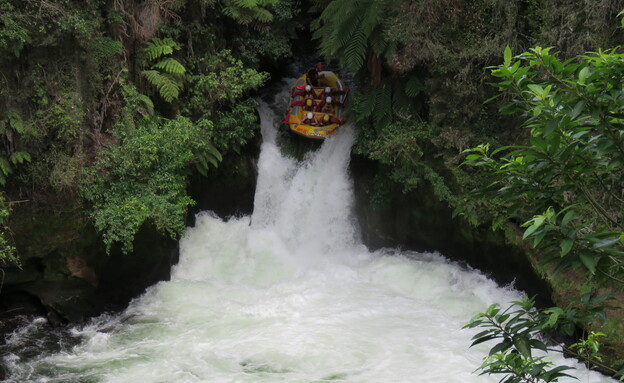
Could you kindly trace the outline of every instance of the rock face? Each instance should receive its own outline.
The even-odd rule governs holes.
[[[23,264],[22,269],[7,269],[0,297],[0,319],[20,314],[33,314],[47,317],[52,324],[81,321],[104,311],[123,309],[130,300],[144,292],[147,287],[170,277],[171,268],[179,258],[177,241],[165,237],[149,225],[144,225],[136,236],[133,254],[123,255],[117,248],[108,256],[95,230],[83,217],[73,212],[57,213],[59,206],[48,205],[44,207],[21,207],[12,213],[14,234]],[[513,283],[530,294],[549,290],[534,273],[524,253],[519,249],[506,244],[502,234],[483,228],[471,228],[467,223],[451,218],[451,211],[426,188],[407,194],[398,191],[391,192],[383,205],[376,204],[367,192],[378,171],[375,164],[354,156],[351,167],[355,185],[357,210],[365,243],[372,248],[388,246],[423,251],[438,251],[453,260],[462,261],[489,274],[501,284]],[[189,215],[187,225],[194,225],[194,213],[201,210],[211,210],[224,218],[235,215],[251,214],[257,176],[255,165],[258,141],[246,148],[246,155],[226,157],[217,171],[213,171],[208,178],[200,177],[193,180],[188,192],[198,203]]]
[[[548,299],[550,289],[546,283],[537,275],[523,250],[507,243],[503,232],[495,232],[485,227],[474,228],[462,219],[452,217],[452,211],[446,204],[438,200],[425,182],[418,190],[407,193],[402,192],[400,186],[386,185],[388,192],[380,203],[369,193],[379,170],[376,164],[356,156],[352,158],[351,169],[354,180],[356,207],[365,244],[372,248],[400,246],[405,249],[424,252],[432,252],[437,251],[453,261],[464,262],[471,267],[481,270],[502,285],[511,284],[531,295],[541,292],[540,299]]]
[[[41,205],[22,205],[11,213],[11,225],[23,268],[6,268],[0,295],[0,322],[13,316],[22,314],[44,316],[54,325],[81,321],[105,311],[121,310],[134,298],[144,292],[147,287],[170,278],[171,268],[179,259],[177,241],[166,237],[150,225],[144,225],[135,237],[133,253],[125,255],[117,248],[113,247],[110,255],[106,255],[105,248],[90,222],[80,213],[81,207],[68,208],[77,201],[67,199]],[[220,167],[207,177],[194,177],[188,191],[198,203],[189,214],[187,224],[194,225],[194,213],[201,210],[211,210],[223,217],[252,213],[256,179],[255,162],[258,154],[257,142],[253,142],[240,156],[226,156]]]
[[[15,235],[23,264],[21,269],[14,268],[6,269],[6,276],[0,300],[0,318],[20,314],[45,316],[54,325],[70,322],[78,322],[105,311],[122,309],[134,297],[140,294],[149,286],[161,280],[169,278],[171,266],[178,260],[177,243],[161,235],[154,229],[147,225],[141,229],[135,241],[136,251],[132,254],[124,255],[114,249],[111,255],[107,256],[93,228],[88,225],[84,226],[82,236],[75,240],[66,242],[60,240],[64,237],[61,231],[69,227],[61,224],[49,232],[56,240],[41,240],[42,247],[34,243],[24,244],[24,235]],[[47,220],[51,216],[30,210],[20,214],[33,214],[28,217],[39,222]],[[54,217],[67,223],[80,218],[70,217]]]

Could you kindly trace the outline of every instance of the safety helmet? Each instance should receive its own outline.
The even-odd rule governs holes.
[[[323,117],[323,121],[325,122],[329,122],[330,118],[329,114],[325,114]]]
[[[326,87],[325,89],[325,93],[329,94],[330,92],[331,94],[331,89],[330,87]]]
[[[311,91],[311,87],[310,85],[306,85],[305,90],[306,92],[310,92]]]
[[[306,102],[306,106],[311,107],[313,104],[312,99],[307,99]]]
[[[313,117],[313,113],[312,112],[308,112],[306,116],[308,118],[306,119],[310,119],[310,121]]]
[[[332,102],[332,98],[329,96],[327,96],[325,102],[326,100],[326,103],[330,104]]]
[[[322,71],[324,70],[324,66],[322,64],[318,64],[316,67],[316,68],[318,71]]]

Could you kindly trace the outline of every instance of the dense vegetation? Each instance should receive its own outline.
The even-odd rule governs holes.
[[[537,248],[527,250],[539,270],[555,286],[557,307],[537,312],[531,299],[513,305],[506,314],[493,307],[470,323],[487,329],[477,340],[501,339],[484,365],[484,372],[505,373],[518,381],[553,381],[564,371],[544,364],[530,352],[545,346],[537,337],[554,330],[570,336],[566,343],[592,363],[608,364],[615,370],[621,369],[624,328],[621,309],[610,309],[612,295],[621,298],[624,268],[622,169],[624,165],[622,95],[624,57],[616,47],[624,42],[624,32],[618,25],[619,4],[610,0],[571,2],[558,1],[358,0],[315,0],[310,8],[297,0],[0,0],[0,185],[0,267],[20,262],[11,234],[11,217],[20,211],[70,212],[80,227],[84,222],[97,230],[108,251],[132,252],[135,234],[147,224],[174,238],[180,235],[188,207],[195,203],[186,191],[191,175],[208,175],[226,156],[236,156],[258,131],[253,92],[268,80],[267,72],[292,57],[292,44],[307,40],[310,32],[322,57],[353,75],[356,90],[349,112],[359,127],[355,153],[376,162],[381,168],[376,184],[369,191],[381,205],[395,188],[406,192],[428,189],[471,225],[506,229],[511,240],[516,227],[525,226],[524,238]],[[604,331],[609,358],[601,363],[591,349]],[[502,331],[514,320],[523,325],[509,333]]]
[[[2,69],[0,112],[3,145],[0,157],[0,181],[12,201],[28,201],[29,205],[48,204],[61,211],[73,207],[75,215],[88,215],[110,249],[116,243],[122,244],[125,252],[131,251],[134,234],[147,222],[175,237],[183,231],[186,208],[194,203],[185,192],[189,174],[194,171],[204,174],[218,164],[224,154],[238,151],[255,133],[257,126],[254,103],[248,94],[267,80],[268,74],[260,71],[260,66],[291,54],[289,41],[295,30],[287,23],[298,10],[291,2],[266,1],[156,0],[140,2],[130,1],[16,1],[1,0],[0,65]],[[11,246],[4,246],[3,261],[11,261]]]
[[[523,238],[536,247],[534,263],[556,290],[554,299],[560,306],[536,312],[533,299],[515,303],[505,311],[494,306],[469,323],[486,329],[475,338],[476,343],[499,339],[482,367],[485,373],[504,373],[503,381],[555,381],[565,372],[530,351],[547,349],[541,337],[554,331],[568,336],[566,352],[585,359],[590,366],[600,366],[606,372],[622,374],[621,342],[624,332],[621,308],[614,306],[622,303],[624,252],[622,201],[622,74],[623,57],[616,46],[624,41],[622,31],[618,26],[619,5],[605,1],[570,5],[562,2],[499,2],[486,0],[469,3],[453,1],[316,1],[320,17],[312,26],[320,43],[320,53],[336,59],[357,76],[359,88],[351,107],[359,127],[356,151],[387,166],[379,177],[387,177],[406,192],[420,188],[430,189],[472,225],[487,225],[508,230],[508,237],[516,237],[513,227],[526,227]],[[392,185],[381,178],[376,189],[370,190],[382,204]],[[597,345],[604,340],[608,356],[602,359]],[[516,57],[511,53],[526,51]]]

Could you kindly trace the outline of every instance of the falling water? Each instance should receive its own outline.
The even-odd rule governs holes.
[[[504,304],[521,296],[514,289],[500,287],[479,273],[451,263],[442,256],[387,249],[370,253],[361,243],[353,210],[353,186],[348,174],[350,150],[353,140],[352,127],[346,127],[301,162],[281,154],[276,129],[278,116],[263,102],[260,111],[264,141],[258,165],[259,175],[253,215],[225,221],[208,212],[199,213],[194,228],[189,228],[180,243],[180,263],[174,267],[171,280],[154,285],[119,315],[102,317],[74,329],[54,351],[18,352],[44,324],[40,319],[12,334],[6,341],[12,351],[3,356],[12,383],[88,383],[305,382],[399,383],[404,382],[498,382],[496,377],[475,375],[488,346],[467,349],[474,331],[460,329],[472,315],[497,302]],[[598,382],[609,380],[581,368],[577,373],[581,381]]]

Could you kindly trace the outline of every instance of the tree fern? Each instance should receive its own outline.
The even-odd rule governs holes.
[[[154,115],[154,105],[152,100],[147,96],[143,94],[138,94],[137,96],[138,100],[143,106],[147,115],[150,116]]]
[[[388,80],[383,85],[383,86],[378,89],[376,93],[375,106],[373,118],[376,126],[383,126],[387,125],[391,122],[392,116],[392,86]]]
[[[357,72],[362,68],[368,54],[371,49],[376,56],[385,57],[390,53],[389,45],[383,37],[382,26],[392,2],[388,0],[335,0],[329,3],[316,1],[317,9],[323,4],[327,4],[318,19],[311,24],[314,31],[313,37],[319,41],[319,49],[322,54],[330,58],[334,57],[338,58],[342,65],[351,70]]]
[[[153,38],[147,42],[147,46],[144,50],[145,55],[146,55],[148,60],[151,61],[163,56],[172,54],[174,51],[174,49],[178,49],[178,45],[175,41],[170,38],[166,38],[162,39],[158,38]]]
[[[273,19],[273,15],[266,7],[272,6],[278,3],[278,0],[224,0],[223,2],[224,6],[222,10],[222,13],[236,21],[237,23],[245,25],[255,23],[270,23]]]
[[[166,57],[152,65],[152,68],[156,69],[160,69],[160,70],[170,74],[177,75],[183,75],[186,71],[185,67],[181,64],[175,59],[170,57]]]
[[[144,70],[141,72],[148,82],[155,87],[162,98],[167,102],[171,102],[179,97],[180,92],[183,87],[183,80],[186,70],[184,66],[174,58],[169,56],[174,50],[179,48],[178,44],[170,38],[158,39],[160,38],[153,38],[148,42],[144,52],[147,58],[145,65],[149,65],[150,69]],[[153,104],[151,108],[153,111]]]
[[[162,73],[158,71],[154,70],[146,70],[142,72],[142,73],[151,84],[156,87],[158,91],[161,96],[165,101],[170,102],[177,98],[182,88],[182,82],[176,79],[168,73]]]

